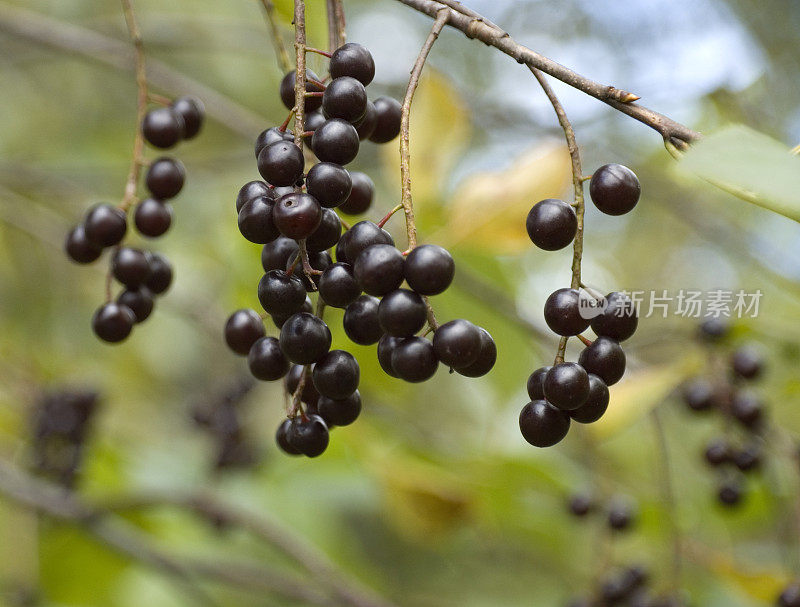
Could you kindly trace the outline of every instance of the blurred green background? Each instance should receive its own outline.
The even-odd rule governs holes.
[[[326,311],[336,346],[353,351],[362,366],[363,416],[352,426],[334,431],[329,451],[318,460],[283,458],[272,440],[285,403],[280,384],[259,384],[238,405],[260,462],[247,470],[213,472],[214,444],[191,420],[191,408],[226,390],[247,372],[245,363],[225,348],[220,331],[230,310],[257,306],[260,248],[239,237],[233,203],[240,184],[258,177],[251,147],[257,132],[286,118],[276,91],[281,75],[258,1],[136,1],[154,91],[171,96],[198,92],[210,113],[202,135],[176,149],[189,174],[168,235],[148,245],[173,261],[177,279],[152,316],[121,346],[102,345],[90,332],[91,313],[104,299],[104,262],[83,268],[69,263],[61,250],[64,233],[97,201],[117,202],[122,195],[135,132],[136,87],[125,54],[129,44],[119,3],[84,0],[0,1],[0,456],[24,468],[30,460],[30,419],[37,392],[66,385],[93,386],[104,396],[78,485],[82,498],[99,505],[121,494],[208,490],[312,544],[344,572],[400,606],[560,605],[589,589],[599,572],[634,562],[648,565],[654,589],[671,593],[672,522],[681,530],[683,582],[694,606],[725,607],[768,605],[796,571],[798,469],[783,441],[768,439],[766,470],[748,480],[742,507],[725,511],[717,505],[715,475],[702,464],[702,447],[723,428],[718,416],[693,417],[672,394],[685,377],[705,371],[706,352],[692,339],[697,321],[676,316],[646,318],[628,344],[629,374],[613,391],[608,420],[576,429],[558,447],[539,451],[523,441],[516,424],[529,372],[553,359],[557,340],[548,334],[540,311],[549,292],[568,283],[570,252],[536,251],[524,233],[525,213],[541,197],[569,197],[569,164],[551,107],[526,68],[454,31],[445,31],[432,52],[412,113],[412,168],[421,240],[448,246],[457,261],[457,283],[433,302],[439,320],[465,317],[489,329],[500,348],[497,366],[488,377],[472,380],[440,370],[430,383],[410,386],[381,374],[373,349],[351,345],[341,329],[341,310]],[[755,341],[767,354],[769,371],[758,387],[783,438],[800,431],[800,301],[800,229],[795,222],[719,191],[680,167],[665,151],[656,133],[576,91],[554,84],[576,127],[586,173],[607,162],[626,163],[640,176],[644,196],[633,214],[615,219],[588,207],[584,278],[600,290],[761,289],[760,317],[735,322],[729,346]],[[502,1],[467,2],[529,46],[591,78],[633,91],[648,105],[706,133],[739,122],[792,147],[799,142],[800,4],[792,0]],[[0,600],[4,605],[169,607],[200,604],[173,575],[122,556],[95,541],[84,527],[54,522],[0,499]],[[257,562],[280,577],[316,588],[316,574],[300,573],[281,551],[172,507],[123,514],[156,545],[175,554]],[[348,39],[370,46],[378,69],[369,94],[400,96],[431,21],[392,1],[347,0]],[[610,542],[600,518],[576,522],[564,506],[570,493],[582,488],[629,497],[641,513],[636,528]],[[366,143],[353,167],[371,174],[379,192],[368,218],[376,220],[399,201],[399,168],[396,142],[380,147]],[[310,602],[210,582],[203,585],[220,605],[304,605]],[[327,46],[324,1],[307,0],[309,44]],[[284,37],[290,43],[290,1],[275,2]],[[651,413],[657,406],[667,439],[668,462],[659,446]],[[669,507],[662,484],[667,470],[674,484],[676,507]],[[399,215],[388,224],[400,246],[405,240]],[[309,55],[312,68],[324,74],[322,59]]]

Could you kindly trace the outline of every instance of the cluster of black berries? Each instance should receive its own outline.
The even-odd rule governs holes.
[[[695,377],[685,382],[681,389],[682,399],[691,411],[700,413],[716,411],[722,415],[723,434],[711,440],[705,448],[704,457],[705,462],[717,471],[719,476],[718,500],[723,506],[734,507],[741,503],[744,496],[744,474],[758,471],[762,462],[763,440],[764,405],[759,395],[743,386],[762,376],[764,364],[762,356],[757,348],[751,345],[744,345],[730,352],[724,346],[725,339],[729,334],[730,328],[728,323],[721,319],[708,319],[700,325],[699,337],[712,348],[713,365],[708,375]]]
[[[254,382],[249,377],[235,382],[210,398],[193,406],[191,412],[194,422],[208,432],[214,442],[215,454],[214,467],[218,470],[239,469],[253,467],[259,460],[257,450],[246,434],[240,408],[245,399],[254,386]]]
[[[84,447],[99,400],[97,392],[82,390],[62,390],[44,395],[37,404],[33,413],[33,439],[32,444],[34,469],[39,473],[68,488],[73,487],[81,464]]]
[[[109,301],[96,310],[92,320],[93,330],[98,337],[106,342],[117,343],[128,337],[134,325],[147,319],[152,312],[155,296],[167,290],[172,280],[172,267],[162,255],[135,248],[120,245],[127,232],[127,205],[98,204],[89,210],[82,223],[71,230],[67,236],[65,246],[68,256],[77,263],[88,264],[99,258],[105,248],[114,247],[109,273],[125,287],[115,301]],[[185,179],[185,168],[179,160],[168,157],[161,157],[150,163],[144,181],[151,196],[137,203],[133,212],[134,223],[139,234],[149,238],[159,237],[169,229],[172,221],[172,209],[167,201],[175,197],[182,189]],[[180,97],[169,106],[151,110],[145,116],[141,126],[142,133],[146,141],[157,148],[170,148],[183,139],[193,138],[201,129],[205,109],[200,101],[191,97]]]
[[[566,436],[572,420],[582,423],[591,423],[598,420],[606,411],[609,403],[608,387],[622,379],[627,360],[619,343],[632,336],[638,326],[638,313],[631,299],[621,292],[614,292],[599,298],[576,288],[561,288],[552,293],[545,302],[544,315],[548,327],[561,337],[578,336],[590,327],[598,337],[592,342],[582,340],[588,345],[580,355],[578,362],[561,362],[535,370],[528,379],[527,388],[531,401],[521,410],[519,422],[523,437],[533,446],[546,447],[556,444]],[[560,250],[572,242],[579,228],[574,207],[561,200],[547,198],[533,206],[526,219],[526,228],[533,243],[544,250]],[[633,209],[640,197],[640,185],[636,175],[629,169],[616,163],[599,167],[591,178],[590,195],[596,207],[605,214],[620,215]]]
[[[586,492],[578,492],[571,496],[568,503],[569,510],[572,515],[579,518],[585,518],[591,515],[604,511],[608,528],[619,532],[629,530],[635,522],[637,514],[635,508],[630,500],[620,497],[610,499],[607,508],[602,508],[593,495]]]

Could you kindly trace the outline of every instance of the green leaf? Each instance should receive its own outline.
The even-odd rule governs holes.
[[[763,134],[741,125],[732,125],[702,139],[687,152],[680,167],[708,181],[714,185],[742,199],[800,222],[800,157],[791,155],[785,145]]]

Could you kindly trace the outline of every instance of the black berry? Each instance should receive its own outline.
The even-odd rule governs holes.
[[[139,233],[146,237],[154,238],[163,235],[170,227],[172,220],[172,210],[169,203],[159,201],[152,198],[147,198],[139,203],[136,208],[134,214],[134,222]]]
[[[144,283],[150,275],[150,254],[141,250],[129,247],[121,247],[115,251],[111,261],[111,271],[114,277],[120,282],[130,288],[135,288]]]
[[[618,382],[624,374],[626,363],[626,357],[622,348],[616,341],[605,337],[598,337],[593,343],[582,351],[579,357],[579,363],[587,372],[597,375],[608,385],[612,385]]]
[[[257,340],[265,336],[265,331],[262,319],[256,312],[250,309],[241,309],[234,312],[227,320],[224,330],[224,336],[227,344],[232,351],[243,356],[248,355],[250,349]]]
[[[563,336],[579,335],[590,326],[590,320],[582,317],[580,308],[581,296],[578,290],[569,288],[561,288],[552,293],[545,302],[544,317],[549,328],[557,334]]]
[[[744,379],[752,380],[760,376],[763,369],[763,357],[757,349],[751,346],[745,346],[736,350],[733,354],[731,360],[731,366],[735,375]]]
[[[398,337],[408,337],[421,330],[425,323],[427,316],[427,309],[423,300],[416,292],[405,289],[397,289],[385,295],[379,304],[378,315],[380,325],[385,333]],[[475,330],[476,344],[475,357],[477,357],[480,342],[479,333]]]
[[[570,425],[570,417],[565,413],[557,409],[545,400],[538,400],[526,404],[520,412],[519,421],[520,431],[527,442],[534,446],[542,448],[552,446],[559,442],[567,435]]]
[[[630,338],[636,330],[638,325],[638,315],[634,304],[628,296],[619,292],[611,292],[605,298],[606,304],[601,313],[591,319],[591,329],[599,336],[608,337],[620,342]]]
[[[264,310],[271,314],[290,315],[300,311],[306,298],[306,290],[299,278],[294,275],[290,276],[281,270],[269,270],[261,279],[258,286],[258,298]]]
[[[488,373],[493,367],[497,358],[497,350],[495,342],[489,333],[481,327],[478,327],[481,337],[481,347],[480,352],[476,361],[468,366],[455,369],[458,374],[468,377],[479,377]]]
[[[273,143],[283,142],[294,143],[294,137],[292,131],[282,130],[277,127],[271,127],[261,132],[256,139],[254,147],[255,155],[257,160],[262,150]]]
[[[322,417],[316,414],[310,414],[304,419],[296,419],[289,429],[288,436],[289,443],[292,447],[308,457],[316,457],[322,454],[329,444],[329,430]]]
[[[289,442],[288,436],[294,420],[285,419],[279,426],[276,432],[276,442],[281,450],[290,455],[301,455],[301,452],[292,446]]]
[[[147,188],[151,192],[152,196],[160,200],[165,200],[175,197],[181,190],[185,181],[185,169],[183,165],[179,160],[166,157],[162,157],[152,162],[146,174],[145,180]]]
[[[589,374],[589,394],[584,404],[575,409],[568,412],[574,421],[581,423],[592,423],[600,419],[608,408],[609,402],[609,393],[607,385],[597,376],[593,374]]]
[[[351,229],[347,231],[343,238],[345,241],[345,251],[347,259],[353,264],[363,250],[375,244],[383,244],[394,245],[394,241],[390,234],[385,230],[379,227],[375,223],[368,221],[362,221],[355,224]]]
[[[258,156],[257,163],[259,172],[266,181],[275,186],[292,186],[302,177],[305,163],[302,151],[294,143],[287,141],[280,141],[268,145],[262,149]]]
[[[305,144],[310,145],[312,140],[314,131],[327,120],[321,111],[316,111],[309,113],[305,116],[304,127],[307,134],[304,133],[302,137]]]
[[[327,305],[338,308],[345,308],[357,298],[361,293],[361,289],[354,277],[352,266],[348,264],[337,262],[324,270],[320,278],[318,287],[320,295]]]
[[[173,111],[182,117],[184,124],[183,138],[187,139],[191,139],[195,137],[201,129],[205,115],[205,109],[201,100],[191,96],[184,96],[175,100],[171,106]]]
[[[704,456],[707,463],[712,466],[719,466],[729,462],[731,458],[731,450],[728,442],[724,439],[713,439],[707,446],[704,452]]]
[[[404,272],[405,278],[411,288],[422,295],[435,295],[444,292],[451,283],[455,272],[455,266],[453,258],[447,250],[437,245],[426,244],[415,248],[407,255]]]
[[[256,180],[255,181],[251,181],[243,185],[238,192],[236,200],[236,208],[237,214],[245,203],[253,199],[263,196],[270,198],[274,198],[274,192],[265,182]]]
[[[616,499],[609,509],[607,521],[610,528],[616,531],[623,531],[629,529],[633,523],[635,518],[635,513],[633,508],[629,503]]]
[[[761,399],[753,392],[743,390],[737,392],[733,397],[730,404],[730,413],[744,426],[751,429],[755,428],[760,424],[763,414],[763,405]]]
[[[571,496],[569,500],[569,510],[574,516],[581,517],[585,516],[595,509],[596,505],[594,497],[590,493],[580,492],[582,493],[577,493]]]
[[[275,222],[275,203],[269,196],[260,196],[247,201],[242,207],[238,214],[238,225],[241,235],[251,242],[259,244],[269,243],[279,236],[279,232]]]
[[[607,164],[595,171],[590,182],[590,195],[595,205],[601,212],[611,215],[622,215],[632,210],[638,202],[641,190],[638,178],[629,168],[618,164]]]
[[[127,228],[127,222],[125,212],[108,204],[98,204],[89,210],[84,222],[84,233],[87,240],[96,247],[108,247],[116,245],[124,238]]]
[[[296,71],[291,71],[286,74],[281,82],[279,90],[280,97],[285,107],[290,110],[295,106],[295,92],[294,88],[296,79]],[[306,70],[306,92],[322,92],[323,88],[314,83],[308,82],[308,80],[319,82],[318,76],[312,70]],[[307,112],[312,112],[318,109],[321,105],[321,97],[306,97],[304,107]]]
[[[414,383],[426,381],[434,375],[438,366],[439,362],[431,342],[421,337],[408,337],[399,342],[392,352],[391,359],[391,367],[398,378]]]
[[[365,114],[367,106],[367,95],[364,85],[354,78],[347,76],[342,76],[333,79],[327,86],[322,98],[322,110],[327,118],[339,118],[352,123],[358,122]]]
[[[185,131],[185,122],[181,114],[168,107],[163,107],[148,111],[143,120],[142,125],[142,133],[146,141],[155,147],[165,149],[170,148],[177,144],[184,137]]]
[[[354,274],[356,279],[364,292],[376,296],[382,296],[398,288],[403,281],[404,271],[404,259],[400,251],[390,244],[376,244],[367,248],[358,255],[354,264]]]
[[[332,399],[339,400],[344,399],[353,394],[358,387],[360,376],[360,368],[354,357],[349,353],[343,350],[331,350],[315,363],[312,375],[313,383],[320,395]]]
[[[346,426],[354,422],[358,417],[361,411],[362,406],[360,394],[357,390],[344,399],[332,399],[325,396],[321,396],[318,401],[318,413],[325,421],[328,426]]]
[[[272,381],[280,379],[285,376],[289,369],[290,364],[281,351],[279,343],[276,338],[267,336],[261,338],[254,342],[249,351],[247,361],[251,373],[255,378],[265,381]]]
[[[102,247],[96,245],[89,241],[86,235],[85,229],[83,225],[78,225],[67,234],[64,247],[67,254],[74,262],[84,264],[90,263],[99,258],[102,253]]]
[[[360,140],[368,139],[372,134],[377,124],[377,114],[373,102],[368,100],[366,106],[366,110],[363,117],[358,122],[354,123]]]
[[[317,199],[321,206],[333,209],[346,201],[351,192],[352,183],[350,173],[340,165],[327,162],[320,162],[313,166],[309,171],[306,177],[306,186],[308,194]]]
[[[152,293],[145,285],[135,289],[127,289],[120,294],[117,299],[117,303],[132,310],[135,316],[137,323],[141,323],[149,317],[154,307],[154,298]]]
[[[373,200],[375,188],[374,184],[370,177],[362,172],[354,171],[350,173],[352,186],[349,194],[346,199],[338,208],[340,212],[350,215],[359,215],[365,213],[370,207]]]
[[[532,207],[526,219],[526,228],[531,241],[538,247],[544,250],[553,251],[561,249],[569,245],[573,240],[577,232],[577,217],[574,209],[564,201],[557,199],[547,199],[539,202]]]
[[[739,482],[735,480],[726,480],[719,487],[717,495],[718,500],[723,506],[730,507],[738,506],[741,502],[743,497],[743,489]]]
[[[717,400],[717,392],[713,384],[708,380],[704,378],[696,378],[686,382],[682,387],[681,391],[683,400],[689,408],[694,411],[705,411],[715,407]]]
[[[355,43],[347,43],[334,51],[331,56],[329,64],[329,72],[332,78],[336,79],[344,76],[348,76],[356,79],[365,86],[369,84],[373,79],[375,74],[375,68],[374,61],[368,49],[362,45]]]
[[[284,381],[284,386],[288,395],[294,395],[299,385],[300,380],[304,370],[304,365],[292,365]],[[302,392],[300,396],[302,402],[306,403],[310,407],[315,408],[320,397],[318,392],[313,384],[310,373],[309,373],[306,378]]]
[[[732,456],[734,465],[742,472],[747,472],[759,468],[761,461],[761,448],[756,444],[752,444],[735,451]]]
[[[435,332],[433,338],[433,345],[437,356],[442,363],[449,367],[456,369],[468,367],[476,362],[481,352],[482,339],[480,330],[472,323],[463,319],[456,319],[441,325]]]
[[[126,306],[113,302],[105,304],[96,310],[92,319],[92,326],[95,333],[101,340],[111,343],[116,343],[124,340],[130,333],[136,321],[136,317],[133,311]]]
[[[378,360],[381,367],[390,377],[398,377],[392,366],[392,354],[395,348],[402,342],[403,338],[399,338],[388,335],[383,335],[378,342],[377,351]]]
[[[264,245],[261,256],[262,266],[265,272],[277,269],[285,269],[290,259],[297,255],[299,247],[296,241],[292,239],[282,236],[279,237]]]
[[[577,409],[585,403],[589,395],[590,387],[588,374],[581,365],[570,362],[565,362],[553,366],[545,377],[543,384],[544,395],[547,401],[559,409],[567,411]]]
[[[320,161],[345,165],[352,161],[357,156],[359,148],[359,139],[358,134],[354,126],[345,120],[333,118],[320,125],[314,132],[311,145],[314,153]]]
[[[170,287],[173,277],[172,267],[166,258],[157,253],[151,253],[149,261],[150,269],[150,273],[145,285],[153,294],[159,294],[163,293]]]
[[[289,238],[300,240],[310,236],[319,225],[322,218],[322,209],[317,201],[312,196],[302,193],[295,193],[282,196],[275,203],[273,211],[273,220],[280,233]]]
[[[698,335],[703,341],[712,342],[716,342],[721,340],[729,334],[731,329],[729,321],[721,317],[717,318],[709,318],[703,321],[699,326],[698,331]]]
[[[376,143],[386,143],[394,139],[400,133],[401,125],[401,106],[399,102],[392,98],[386,97],[379,97],[373,101],[376,113],[376,124],[369,140]]]
[[[300,312],[288,318],[281,328],[280,337],[280,346],[285,356],[291,361],[297,364],[309,364],[318,360],[327,353],[330,347],[332,338],[328,326],[319,318],[310,313]]]
[[[317,252],[324,251],[333,247],[337,244],[340,238],[342,229],[342,224],[336,212],[329,208],[322,208],[320,224],[317,227],[306,240],[306,247],[309,252]]]
[[[528,394],[531,401],[540,400],[545,398],[544,396],[543,383],[545,377],[552,367],[550,366],[543,366],[532,372],[527,381],[526,385]]]
[[[362,345],[376,344],[383,334],[378,317],[379,299],[366,295],[361,295],[346,307],[343,319],[343,328],[349,339],[355,343]]]

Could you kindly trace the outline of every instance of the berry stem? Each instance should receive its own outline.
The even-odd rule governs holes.
[[[313,84],[325,90],[326,86],[323,81],[321,81],[309,78],[307,78],[307,82],[311,84]],[[316,94],[319,96],[322,96],[322,92]]]
[[[323,56],[329,58],[331,57],[331,53],[328,52],[323,50],[311,47],[305,47],[306,52],[310,52],[318,54]],[[294,4],[297,5],[297,2]]]
[[[290,110],[290,111],[288,116],[280,126],[278,130],[284,133],[288,127],[288,125],[297,112],[297,105]]]
[[[302,264],[303,272],[309,280],[314,290],[316,290],[316,286],[314,284],[312,279],[314,275],[318,275],[322,274],[322,271],[314,269],[310,264],[305,238],[302,240],[298,241],[299,246],[300,258]]]
[[[147,98],[149,102],[163,106],[170,106],[173,100],[168,97],[154,93],[148,92]]]
[[[302,407],[302,403],[301,399],[310,371],[311,365],[305,365],[302,372],[297,386],[292,396],[291,403],[291,407],[286,417],[292,418],[296,417],[298,412],[302,418],[305,418],[305,413]]]
[[[321,91],[314,91],[312,92],[306,92],[305,95],[306,98],[315,97],[322,97],[325,93]]]
[[[403,209],[403,204],[398,204],[377,223],[378,227],[383,228],[385,224],[389,221],[394,214]]]
[[[588,347],[592,345],[594,343],[583,335],[577,335],[577,337],[584,345]]]
[[[269,27],[272,41],[275,48],[277,61],[280,68],[283,73],[289,72],[291,68],[289,57],[281,35],[275,15],[275,8],[272,0],[260,0],[264,11],[264,17]]]
[[[303,146],[302,134],[305,130],[305,104],[306,82],[305,78],[306,72],[306,49],[305,12],[305,0],[294,0],[294,17],[296,64],[295,75],[295,118],[294,143],[302,152]]]

